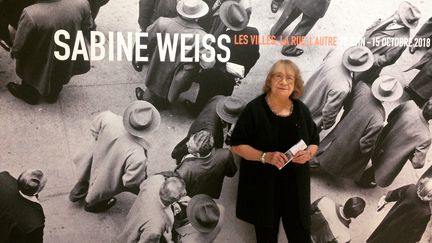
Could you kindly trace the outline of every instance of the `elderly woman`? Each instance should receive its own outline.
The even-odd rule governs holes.
[[[277,236],[281,217],[289,242],[310,242],[310,218],[309,214],[310,198],[310,182],[308,162],[316,152],[319,139],[316,126],[313,121],[307,107],[297,99],[303,93],[303,81],[298,67],[292,62],[288,60],[280,60],[272,66],[267,76],[263,89],[264,93],[253,100],[246,106],[237,122],[231,138],[232,152],[242,157],[241,163],[237,203],[237,217],[255,225],[257,241],[265,243],[277,242]],[[308,145],[307,149],[297,152],[291,162],[284,153],[301,139]]]
[[[381,197],[378,203],[378,212],[389,202],[396,202],[394,205],[366,242],[371,243],[392,242],[415,243],[421,239],[431,216],[432,198],[432,178],[421,178],[417,185],[412,184],[403,186],[387,193],[386,195]]]

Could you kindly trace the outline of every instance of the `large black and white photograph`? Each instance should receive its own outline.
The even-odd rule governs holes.
[[[94,243],[159,243],[277,243],[432,243],[432,154],[431,150],[432,86],[432,4],[426,0],[166,0],[0,0],[0,243],[28,242],[65,243],[71,242]]]

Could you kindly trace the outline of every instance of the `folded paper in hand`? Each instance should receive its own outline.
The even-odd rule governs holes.
[[[240,78],[244,78],[245,70],[244,66],[235,63],[229,62],[227,62],[226,65],[227,72],[228,72],[233,75]]]
[[[288,150],[285,153],[285,154],[288,158],[288,161],[283,166],[278,169],[280,170],[293,159],[296,153],[307,148],[307,146],[303,140],[301,140],[298,142]]]

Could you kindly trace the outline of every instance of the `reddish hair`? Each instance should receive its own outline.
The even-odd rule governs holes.
[[[304,87],[304,82],[300,73],[300,70],[296,64],[290,60],[286,59],[281,59],[274,63],[270,69],[267,75],[263,88],[262,88],[264,93],[268,94],[269,91],[270,93],[271,86],[271,82],[272,76],[276,67],[276,66],[281,65],[285,67],[285,69],[290,69],[294,71],[295,81],[293,93],[291,94],[290,98],[298,98],[302,96],[303,95]]]

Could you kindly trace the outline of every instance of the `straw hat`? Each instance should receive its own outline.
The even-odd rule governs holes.
[[[373,64],[374,60],[374,57],[372,53],[367,47],[363,46],[354,46],[349,48],[344,52],[343,56],[342,61],[345,67],[349,70],[355,72],[362,72],[367,70],[371,68]]]
[[[159,127],[161,120],[160,115],[158,111],[150,102],[144,101],[139,100],[132,103],[125,109],[123,117],[123,123],[126,130],[132,135],[138,137],[143,137],[151,132],[155,130]]]
[[[216,111],[219,117],[223,120],[231,124],[234,124],[237,120],[245,105],[244,101],[240,99],[235,97],[229,96],[219,101],[216,106]]]
[[[419,20],[421,16],[421,13],[419,9],[408,2],[402,2],[399,6],[397,12],[405,26],[409,27],[410,28],[415,28],[418,24]]]
[[[209,9],[208,5],[203,1],[201,0],[180,0],[177,5],[176,8],[178,13],[182,16],[187,18],[196,19],[204,16],[208,13]]]
[[[403,89],[401,84],[397,81],[397,79],[391,76],[387,75],[382,75],[377,78],[372,85],[371,89],[372,93],[376,99],[383,101],[391,102],[397,100],[401,97],[403,93]]]

